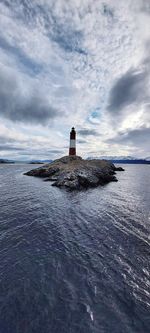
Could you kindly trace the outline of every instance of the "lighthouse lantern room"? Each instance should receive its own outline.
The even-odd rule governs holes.
[[[76,132],[74,127],[72,127],[70,134],[70,143],[69,152],[69,156],[75,156],[76,154]]]

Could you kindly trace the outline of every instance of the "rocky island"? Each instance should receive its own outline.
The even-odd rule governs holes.
[[[47,181],[52,181],[52,186],[56,186],[62,188],[66,188],[74,190],[81,190],[85,188],[93,187],[97,187],[99,185],[103,185],[112,181],[118,181],[115,175],[117,171],[123,171],[124,169],[120,167],[116,168],[114,164],[109,161],[105,160],[95,160],[97,159],[89,160],[85,160],[78,156],[64,156],[63,158],[57,159],[51,163],[45,164],[40,167],[27,172],[25,175],[39,177],[43,178]]]

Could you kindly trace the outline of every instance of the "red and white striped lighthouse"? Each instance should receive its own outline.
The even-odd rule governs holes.
[[[76,153],[76,132],[74,127],[72,127],[70,134],[70,143],[69,152],[69,156],[70,156],[74,155],[75,157]]]

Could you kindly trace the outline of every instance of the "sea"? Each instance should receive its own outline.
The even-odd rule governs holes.
[[[42,179],[25,176],[24,172],[36,167],[26,164],[0,164],[0,333],[150,333],[150,165],[123,165],[125,172],[117,172],[118,182],[113,182],[103,186],[79,192],[75,191],[68,191],[51,186],[51,182],[46,182]]]

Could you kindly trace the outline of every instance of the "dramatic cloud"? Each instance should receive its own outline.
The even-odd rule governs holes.
[[[135,129],[124,132],[121,132],[119,133],[115,136],[108,140],[107,139],[107,143],[112,144],[122,145],[125,146],[134,147],[134,151],[137,153],[141,151],[145,150],[145,154],[148,154],[149,152],[149,145],[150,131],[150,127],[146,127],[142,126],[139,128]]]
[[[110,93],[110,97],[108,109],[109,111],[118,113],[123,109],[128,106],[139,103],[144,102],[148,102],[148,73],[144,71],[136,70],[131,70],[127,72],[127,73],[117,80]]]
[[[82,140],[78,139],[77,142],[79,144],[87,144],[88,143],[87,140],[81,139]]]
[[[149,132],[145,131],[142,150],[140,150],[138,137],[144,128],[148,128],[149,120],[150,91],[149,86],[150,68],[149,53],[150,37],[149,2],[145,0],[93,0],[33,0],[0,0],[0,133],[5,138],[3,142],[0,141],[1,156],[26,158],[29,156],[35,158],[42,156],[46,158],[56,157],[60,154],[68,154],[69,133],[72,126],[76,127],[78,138],[78,153],[87,157],[91,151],[96,155],[128,154],[133,150],[139,155],[144,156],[148,148],[146,141]],[[118,142],[116,147],[115,137]]]
[[[121,132],[117,134],[117,136],[106,141],[122,144],[127,143],[131,143],[143,145],[147,143],[147,144],[149,143],[150,133],[150,128],[142,127],[139,128],[125,132]]]
[[[149,14],[150,14],[150,2],[146,0],[142,0],[141,3],[141,9],[144,13]]]
[[[23,151],[24,149],[23,148],[15,147],[7,145],[1,146],[0,144],[0,151]]]
[[[78,134],[82,136],[99,136],[100,135],[96,130],[92,129],[80,129],[82,130],[78,130]]]
[[[54,118],[58,116],[59,112],[54,107],[50,106],[49,102],[47,98],[40,88],[41,87],[32,86],[28,81],[29,89],[25,92],[23,86],[21,81],[20,83],[20,78],[15,77],[14,73],[10,73],[7,71],[0,70],[0,74],[1,83],[0,86],[0,115],[13,121],[20,121],[30,123],[35,123],[46,124],[49,120]]]

